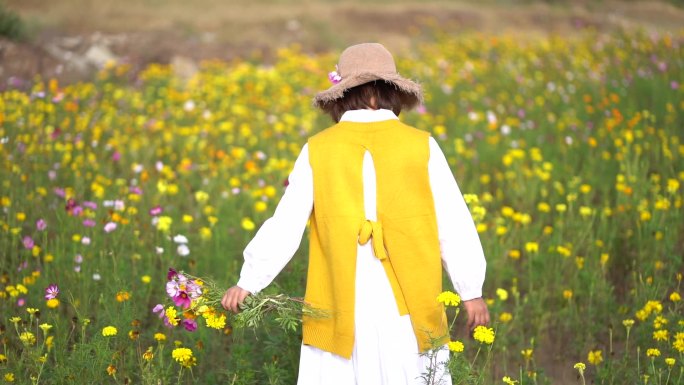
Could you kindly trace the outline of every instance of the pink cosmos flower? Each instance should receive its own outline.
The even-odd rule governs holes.
[[[334,84],[338,84],[342,79],[341,75],[337,72],[338,70],[337,64],[336,66],[336,70],[329,73],[328,76],[329,81]]]
[[[164,306],[162,304],[158,304],[152,309],[153,313],[158,314],[159,318],[164,318],[165,316]]]
[[[98,207],[97,203],[90,201],[85,201],[84,203],[83,201],[83,206],[84,206],[92,210],[96,210]]]
[[[38,231],[42,231],[46,229],[47,225],[44,219],[39,219],[36,223],[36,227]]]
[[[25,248],[27,249],[31,249],[33,248],[35,244],[33,239],[29,236],[25,236],[22,241]]]
[[[185,319],[182,321],[182,325],[187,331],[194,332],[197,328],[197,323],[195,320],[191,319]]]
[[[104,227],[104,231],[107,233],[109,233],[113,231],[117,228],[117,224],[114,222],[108,222]]]
[[[85,227],[93,227],[97,224],[96,223],[94,220],[87,218],[88,219],[84,219],[82,223]]]
[[[45,290],[45,299],[48,300],[55,299],[59,293],[60,291],[57,285],[55,284],[50,284]]]
[[[167,274],[167,280],[169,280],[169,281],[175,278],[178,274],[176,270],[172,268],[169,268],[169,270]]]
[[[163,209],[161,206],[157,206],[149,210],[149,214],[152,216],[156,216],[160,215],[163,211]]]
[[[179,282],[175,280],[171,280],[166,283],[166,291],[169,297],[173,298],[177,296],[181,290],[179,286]]]
[[[186,291],[178,291],[177,295],[172,298],[176,306],[182,307],[185,309],[189,308],[191,304],[191,300]]]

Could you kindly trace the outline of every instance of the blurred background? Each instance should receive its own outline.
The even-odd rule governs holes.
[[[67,0],[55,1],[33,0],[0,0],[0,77],[6,80],[11,77],[30,78],[36,74],[71,81],[88,78],[107,62],[127,63],[140,70],[150,63],[172,63],[180,75],[191,75],[196,69],[199,61],[207,59],[231,60],[237,58],[271,62],[277,48],[297,44],[305,54],[334,51],[359,41],[380,41],[394,52],[404,53],[423,38],[430,38],[427,32],[437,26],[448,33],[476,32],[517,35],[522,39],[551,34],[568,35],[587,29],[606,31],[618,28],[642,28],[659,31],[673,31],[684,26],[683,0],[619,1],[583,0],[498,0],[462,1],[368,0],[362,1],[296,0]]]

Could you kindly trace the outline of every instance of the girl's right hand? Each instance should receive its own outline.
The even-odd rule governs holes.
[[[222,299],[221,303],[224,309],[237,313],[240,311],[239,307],[243,302],[246,297],[251,294],[249,291],[245,290],[238,286],[233,286],[227,290]]]

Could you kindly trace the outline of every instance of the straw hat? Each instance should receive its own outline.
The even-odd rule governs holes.
[[[382,80],[393,84],[400,90],[416,98],[416,104],[422,102],[422,90],[420,85],[410,80],[401,77],[397,72],[392,54],[382,45],[378,43],[363,43],[348,47],[341,54],[336,71],[329,73],[329,79],[335,84],[326,90],[318,93],[313,100],[313,104],[318,107],[343,97],[345,91],[351,88],[371,81]]]

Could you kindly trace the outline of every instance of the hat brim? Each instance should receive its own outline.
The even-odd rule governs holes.
[[[326,90],[318,93],[313,100],[313,105],[319,108],[335,100],[342,98],[346,90],[369,82],[381,80],[396,86],[396,88],[410,95],[415,97],[416,105],[422,103],[423,99],[422,87],[419,84],[404,78],[395,73],[385,74],[380,73],[364,72],[343,78],[339,83],[335,84]]]

